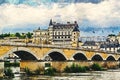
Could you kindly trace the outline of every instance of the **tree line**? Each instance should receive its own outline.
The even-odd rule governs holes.
[[[33,33],[27,32],[29,33],[21,33],[18,32],[14,33],[6,33],[2,34],[4,33],[0,34],[0,39],[4,39],[6,37],[18,37],[20,39],[30,38],[28,39],[32,38]]]

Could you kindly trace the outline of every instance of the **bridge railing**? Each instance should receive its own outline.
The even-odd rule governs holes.
[[[117,52],[111,51],[109,51],[97,49],[86,48],[80,47],[75,47],[64,45],[55,45],[45,44],[41,44],[37,45],[39,44],[27,43],[22,43],[18,42],[20,43],[16,42],[12,42],[4,41],[5,42],[0,42],[0,45],[3,46],[16,46],[20,47],[18,46],[23,47],[28,47],[26,46],[30,47],[34,47],[45,48],[47,47],[54,48],[62,49],[60,48],[65,49],[73,49],[87,51],[92,51],[97,52],[110,53],[110,54],[113,53],[113,54]]]

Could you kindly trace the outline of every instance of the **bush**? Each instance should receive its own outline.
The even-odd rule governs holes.
[[[39,66],[35,71],[34,71],[36,75],[39,75],[41,72],[41,70]]]
[[[91,68],[92,70],[97,71],[101,71],[102,69],[102,68],[99,64],[95,63],[91,66]]]
[[[70,67],[66,66],[64,70],[64,72],[69,73],[77,73],[82,72],[86,72],[86,68],[84,67],[82,67],[78,65],[72,64]]]
[[[5,73],[5,75],[10,77],[14,77],[14,75],[11,69],[9,68],[7,69],[6,69],[4,73]]]
[[[51,67],[47,69],[44,71],[45,76],[46,75],[53,76],[55,74],[56,70],[57,69]]]
[[[24,73],[25,71],[27,75],[32,75],[33,74],[31,70],[30,72],[30,70],[27,66],[24,70]]]
[[[90,67],[86,66],[83,67],[87,70],[85,71],[90,71]]]
[[[19,67],[20,65],[20,63],[16,62],[12,63],[8,62],[5,62],[4,65],[6,67],[11,67],[11,66],[15,67]]]
[[[66,66],[64,70],[64,72],[68,73],[72,72],[71,71],[70,67]]]

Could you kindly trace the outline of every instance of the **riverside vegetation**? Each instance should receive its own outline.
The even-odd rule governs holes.
[[[81,73],[89,71],[100,71],[104,70],[103,67],[96,63],[92,64],[94,65],[88,66],[82,66],[75,64],[70,65],[72,66],[66,66],[63,71],[63,72],[56,71],[58,70],[52,67],[48,67],[50,68],[43,70],[45,69],[41,69],[39,66],[36,70],[32,71],[28,68],[29,67],[24,68],[24,72],[26,72],[27,76],[38,75],[44,75],[53,76],[57,73]]]
[[[29,67],[24,68],[24,71],[27,75],[28,76],[41,75],[54,76],[58,73],[58,74],[61,73],[84,73],[90,71],[101,71],[105,70],[104,67],[103,67],[96,63],[95,63],[90,66],[81,66],[77,64],[73,64],[70,66],[66,66],[62,72],[58,71],[56,71],[58,70],[52,67],[48,67],[47,69],[43,69],[39,67],[35,70],[33,71],[28,68]],[[5,70],[5,75],[10,77],[14,77],[14,75],[11,69],[9,68]],[[8,63],[5,64],[8,66]]]

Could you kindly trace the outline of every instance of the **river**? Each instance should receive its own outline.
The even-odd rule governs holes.
[[[115,70],[101,71],[95,71],[84,73],[76,73],[66,74],[69,76],[42,76],[44,75],[30,77],[22,76],[20,78],[20,74],[15,74],[15,78],[9,79],[1,79],[4,80],[120,80],[120,69],[115,69]],[[19,67],[15,68],[17,67],[11,69],[16,72],[17,71],[19,71]]]
[[[120,69],[116,69],[116,70],[101,71],[96,71],[85,73],[79,73],[69,74],[69,76],[51,76],[53,77],[49,76],[42,76],[44,75],[39,76],[27,77],[23,76],[21,77],[17,76],[14,78],[10,80],[120,80]],[[5,80],[9,80],[7,79],[2,79]],[[74,76],[75,75],[77,76]]]

